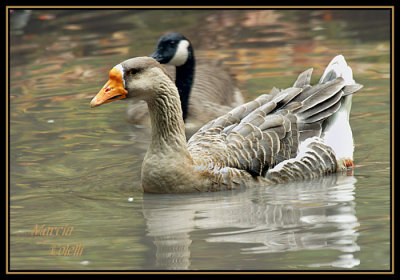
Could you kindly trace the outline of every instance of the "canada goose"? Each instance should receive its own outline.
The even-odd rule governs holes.
[[[219,61],[195,61],[194,51],[191,42],[180,33],[169,33],[159,38],[156,49],[151,56],[162,64],[172,65],[176,67],[169,72],[171,76],[175,76],[175,82],[180,96],[183,116],[185,124],[186,134],[188,138],[202,126],[209,121],[226,113],[237,106],[244,103],[244,99],[240,91],[235,85],[232,75],[221,65]],[[126,120],[133,124],[145,125],[148,121],[148,110],[145,102],[131,102],[128,107]]]
[[[155,59],[148,57],[138,57],[127,60],[115,66],[110,72],[110,79],[89,104],[93,107],[124,98],[141,99],[147,102],[150,114],[152,133],[150,144],[142,164],[141,177],[143,191],[153,193],[173,193],[196,192],[225,190],[311,178],[345,169],[353,166],[353,139],[349,119],[351,104],[351,94],[362,87],[353,80],[351,68],[347,64],[343,56],[339,55],[330,62],[318,85],[309,86],[312,69],[307,70],[300,74],[293,86],[284,90],[273,89],[269,94],[264,94],[252,101],[239,106],[227,113],[207,123],[186,142],[182,110],[177,88],[165,69]]]

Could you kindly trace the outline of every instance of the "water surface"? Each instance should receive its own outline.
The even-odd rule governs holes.
[[[390,118],[390,12],[386,10],[116,10],[76,10],[14,10],[10,16],[9,170],[10,218],[10,270],[21,270],[298,270],[390,270]],[[129,126],[124,120],[127,103],[120,101],[94,109],[89,108],[89,101],[106,82],[110,68],[127,58],[151,54],[160,35],[173,31],[181,32],[192,41],[198,58],[222,59],[235,75],[247,101],[274,87],[283,88],[291,86],[300,72],[310,67],[314,68],[312,82],[317,82],[327,64],[336,54],[343,54],[352,68],[356,81],[365,87],[353,97],[351,124],[356,144],[354,159],[356,167],[353,175],[340,174],[309,181],[230,192],[180,195],[144,195],[140,189],[140,168],[149,137],[148,129]],[[32,236],[32,229],[42,226],[72,228],[71,235]],[[72,254],[72,248],[83,248],[80,254]]]

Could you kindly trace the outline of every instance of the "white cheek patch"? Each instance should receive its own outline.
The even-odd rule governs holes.
[[[113,67],[117,69],[121,72],[121,75],[124,86],[125,87],[124,72],[123,68],[121,64],[119,64]]]
[[[187,60],[189,55],[188,50],[189,45],[189,41],[185,40],[183,40],[179,42],[176,52],[174,56],[167,64],[173,65],[176,66],[180,66],[186,63]]]

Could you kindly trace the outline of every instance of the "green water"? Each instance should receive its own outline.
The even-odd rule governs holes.
[[[9,254],[10,270],[171,270],[390,270],[390,171],[390,12],[385,10],[123,10],[34,10],[30,12],[13,12],[10,17],[9,154]],[[317,82],[327,64],[336,54],[343,54],[353,70],[355,80],[365,86],[353,98],[351,121],[355,142],[355,176],[332,176],[309,182],[231,192],[189,195],[143,195],[140,190],[140,168],[150,134],[146,128],[130,127],[124,120],[127,103],[120,101],[94,109],[89,109],[89,102],[107,80],[109,69],[129,57],[151,54],[160,35],[172,31],[182,32],[193,42],[197,57],[222,59],[235,75],[247,101],[274,87],[283,88],[292,85],[299,72],[314,67],[312,82]],[[36,226],[73,228],[70,235],[33,236],[32,231]],[[67,254],[68,248],[80,245],[83,249],[80,254]]]

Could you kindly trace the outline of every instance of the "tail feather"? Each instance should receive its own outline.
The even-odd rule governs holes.
[[[323,125],[322,138],[324,139],[325,143],[332,147],[335,152],[338,159],[353,159],[354,143],[352,132],[349,121],[352,102],[352,93],[364,87],[354,81],[351,67],[347,65],[346,61],[342,55],[338,55],[331,61],[325,70],[320,80],[320,83],[326,83],[332,80],[340,77],[344,79],[345,86],[342,91],[342,97],[340,103],[340,108],[330,117],[324,121]]]
[[[336,78],[341,77],[344,79],[346,85],[351,85],[355,84],[353,77],[352,69],[348,66],[346,61],[343,55],[337,55],[329,64],[325,70],[319,82],[320,83],[326,83]]]

